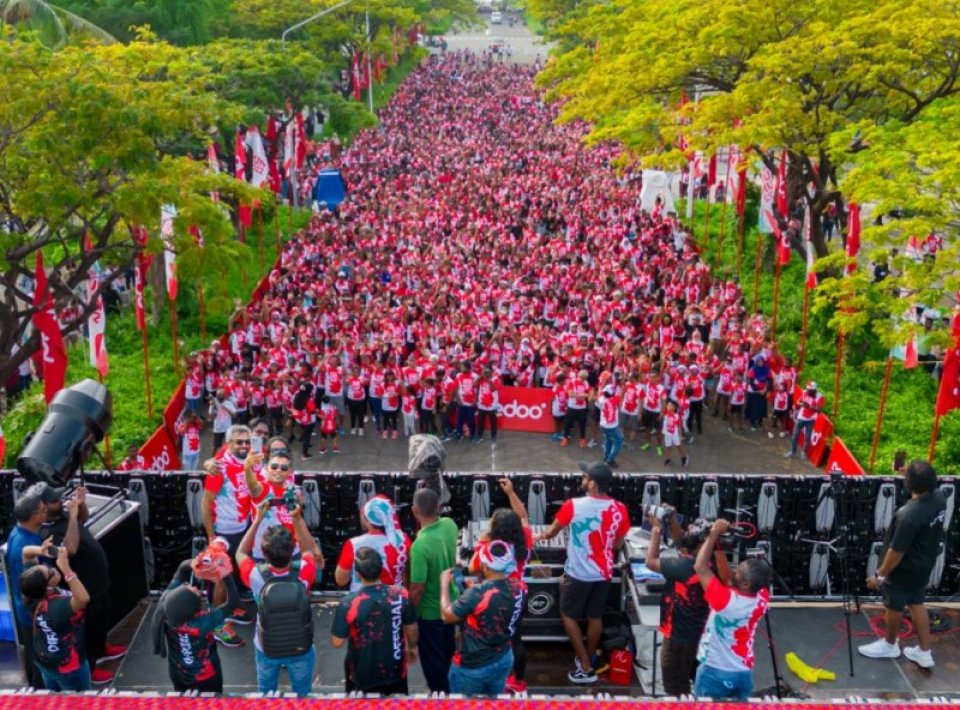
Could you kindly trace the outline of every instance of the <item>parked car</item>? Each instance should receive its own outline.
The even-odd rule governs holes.
[[[498,11],[492,12],[490,20],[491,24],[503,24],[503,16],[502,12]]]

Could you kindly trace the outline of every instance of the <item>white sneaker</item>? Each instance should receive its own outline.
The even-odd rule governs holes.
[[[350,433],[352,435],[356,435],[357,431],[355,428],[351,428]]]
[[[898,643],[888,643],[884,638],[880,638],[873,642],[865,645],[858,646],[858,650],[861,655],[872,658],[896,658],[900,656],[901,651]]]
[[[903,649],[903,655],[908,659],[918,664],[922,668],[930,668],[934,667],[935,663],[932,656],[932,652],[929,650],[924,651],[917,645],[912,647],[907,647]]]
[[[364,434],[364,430],[363,428],[359,428],[358,431],[359,436],[363,436]]]

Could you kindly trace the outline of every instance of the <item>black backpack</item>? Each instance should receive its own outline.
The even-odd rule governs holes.
[[[257,566],[265,583],[261,591],[258,606],[258,629],[263,652],[269,658],[279,658],[303,655],[312,647],[314,635],[313,619],[308,592],[299,578],[299,562],[291,564],[287,575],[278,577],[271,574],[268,565],[262,563]]]

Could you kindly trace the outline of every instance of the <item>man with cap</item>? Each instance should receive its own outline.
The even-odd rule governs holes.
[[[615,555],[631,526],[626,506],[609,496],[614,474],[607,464],[598,461],[590,464],[581,463],[583,497],[569,499],[563,503],[550,527],[534,538],[534,543],[556,537],[562,529],[569,528],[565,574],[560,586],[560,611],[563,624],[576,654],[576,667],[567,677],[575,684],[593,684],[598,679],[593,666],[603,631],[602,618],[615,565]],[[587,619],[587,638],[585,644],[579,621]]]
[[[806,385],[802,394],[794,406],[795,420],[789,451],[785,454],[784,458],[793,458],[797,452],[798,441],[800,434],[804,433],[804,449],[810,448],[814,425],[818,415],[823,409],[825,401],[823,395],[819,394],[817,383],[810,380]],[[801,452],[800,458],[805,458],[805,452]]]
[[[25,675],[30,686],[40,689],[44,688],[43,680],[35,665],[33,657],[33,621],[21,595],[16,590],[16,584],[24,570],[23,549],[29,546],[37,546],[42,544],[41,529],[47,517],[46,505],[43,499],[45,491],[54,491],[46,483],[35,483],[24,492],[14,506],[14,516],[16,523],[7,540],[4,560],[6,572],[15,592],[11,595],[19,642],[22,644]]]
[[[361,584],[341,601],[336,611],[331,631],[331,646],[336,649],[348,644],[345,662],[346,692],[359,691],[384,695],[408,694],[407,662],[415,662],[418,639],[417,616],[405,590],[398,585],[390,585],[383,582],[384,561],[379,551],[369,547],[358,547],[353,557],[352,572]]]
[[[453,569],[444,569],[440,579],[440,608],[443,621],[448,624],[462,624],[459,647],[450,666],[449,679],[451,692],[469,696],[482,695],[494,697],[504,692],[506,680],[513,667],[512,639],[520,620],[524,605],[524,587],[521,581],[512,577],[516,564],[513,545],[501,540],[493,540],[479,550],[481,571],[484,581],[469,588],[451,604],[450,591]]]
[[[92,670],[91,679],[94,685],[110,683],[114,677],[113,672],[97,666],[102,663],[122,657],[127,649],[123,646],[109,643],[106,638],[109,627],[109,607],[110,603],[109,564],[105,550],[88,529],[85,524],[90,515],[86,503],[86,488],[79,487],[65,505],[62,501],[64,489],[54,489],[47,485],[43,491],[43,499],[46,505],[47,520],[41,531],[41,538],[53,537],[54,543],[67,548],[71,566],[80,578],[90,597],[86,610],[86,654]]]

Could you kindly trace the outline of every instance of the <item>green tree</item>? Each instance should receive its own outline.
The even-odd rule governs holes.
[[[565,97],[564,118],[585,118],[593,124],[591,140],[618,140],[647,164],[677,166],[686,159],[677,144],[681,129],[690,149],[711,153],[728,143],[750,148],[769,167],[775,167],[772,149],[786,149],[790,157],[788,191],[791,204],[800,199],[809,207],[813,220],[812,239],[819,257],[828,254],[820,229],[820,215],[831,202],[840,202],[839,171],[851,151],[838,148],[835,139],[853,124],[881,125],[895,119],[910,124],[935,100],[957,94],[960,35],[960,15],[957,2],[877,0],[770,0],[760,3],[719,0],[619,0],[566,11],[566,0],[537,0],[543,17],[558,35],[577,38],[565,44],[542,78],[554,97]],[[680,107],[683,95],[701,100]]]
[[[225,33],[230,11],[231,0],[135,0],[62,0],[62,6],[98,25],[124,41],[129,41],[136,37],[136,27],[148,26],[160,38],[171,43],[182,46],[206,43]]]
[[[182,281],[192,281],[202,266],[197,245],[187,229],[196,224],[203,232],[205,264],[241,255],[244,247],[234,241],[230,214],[210,200],[210,191],[217,190],[227,197],[253,199],[255,191],[230,177],[209,175],[205,163],[171,153],[187,134],[201,147],[208,139],[206,128],[226,118],[240,120],[242,109],[205,90],[212,80],[206,68],[171,45],[140,39],[128,45],[68,47],[55,54],[36,42],[19,39],[0,44],[0,189],[0,316],[0,376],[5,379],[37,344],[39,335],[28,327],[33,313],[30,294],[36,251],[43,250],[53,292],[60,305],[74,304],[81,316],[64,330],[76,329],[89,313],[91,302],[81,287],[94,260],[115,268],[100,286],[105,289],[135,257],[136,248],[128,227],[136,223],[150,229],[149,251],[160,252],[158,227],[161,204],[174,203],[179,209],[174,247],[181,256],[179,265]],[[89,235],[94,248],[88,253],[82,249],[84,233]],[[26,338],[26,346],[11,357],[14,345]]]
[[[0,37],[5,34],[4,25],[21,26],[37,31],[47,44],[56,48],[66,45],[70,39],[90,38],[109,43],[117,41],[112,35],[100,26],[71,11],[65,6],[56,5],[40,0],[0,0]]]

